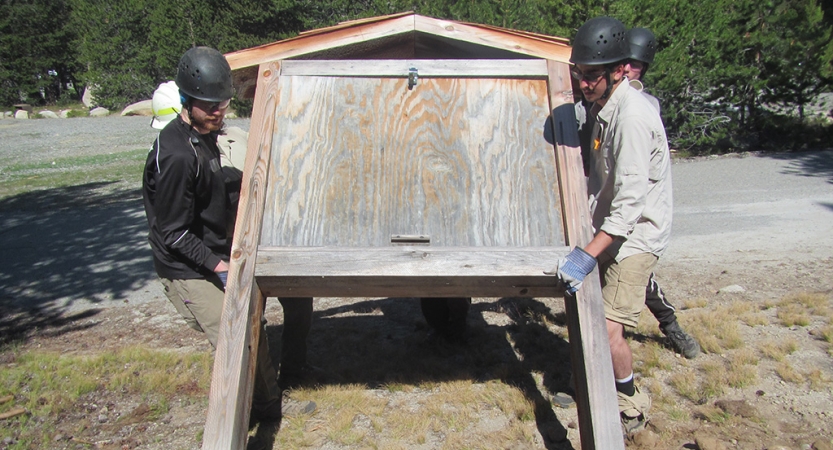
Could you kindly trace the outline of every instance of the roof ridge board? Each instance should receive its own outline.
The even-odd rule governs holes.
[[[522,30],[508,28],[485,24],[481,24],[465,22],[456,22],[458,23],[475,27],[504,32],[508,34],[512,34],[542,41],[547,42],[569,45],[569,39],[566,38],[539,33]]]

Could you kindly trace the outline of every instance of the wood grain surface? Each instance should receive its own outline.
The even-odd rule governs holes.
[[[300,77],[281,76],[272,153],[261,246],[387,246],[393,234],[429,235],[433,246],[561,246],[565,244],[552,148],[541,136],[550,111],[546,81],[513,79],[420,79],[416,87],[409,89],[405,78]]]
[[[273,122],[271,121],[276,105],[277,82],[280,70],[280,62],[261,65],[259,71],[257,92],[253,109],[251,136],[249,140],[230,261],[229,270],[212,376],[208,410],[203,440],[203,450],[245,449],[254,381],[254,374],[265,298],[258,287],[254,276],[257,247],[263,216],[267,176],[270,157]]]
[[[259,247],[256,275],[258,287],[268,296],[383,297],[561,297],[563,289],[554,276],[543,274],[548,261],[555,261],[569,253],[569,247],[455,247],[393,246],[389,247],[355,248],[343,247],[301,248],[283,247]]]
[[[571,359],[578,412],[582,449],[589,450],[613,450],[624,449],[608,338],[598,269],[596,267],[586,278],[576,296],[564,295],[571,352]],[[551,97],[555,152],[560,183],[567,239],[570,247],[584,247],[593,237],[593,232],[572,94],[572,84],[568,65],[555,61],[548,61],[550,75],[549,84]]]

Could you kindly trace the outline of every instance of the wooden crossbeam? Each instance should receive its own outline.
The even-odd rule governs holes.
[[[560,297],[563,291],[555,276],[544,274],[544,268],[568,253],[569,247],[535,248],[394,246],[387,248],[372,247],[360,248],[333,247],[327,248],[287,248],[261,247],[258,252],[255,274],[258,286],[267,296],[382,297]]]

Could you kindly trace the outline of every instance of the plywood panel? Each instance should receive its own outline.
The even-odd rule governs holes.
[[[359,78],[281,76],[275,130],[261,246],[387,246],[392,234],[422,234],[431,236],[431,245],[458,246],[561,246],[565,245],[552,149],[541,136],[550,111],[546,81],[511,79],[420,79],[416,88],[408,90],[407,78]]]

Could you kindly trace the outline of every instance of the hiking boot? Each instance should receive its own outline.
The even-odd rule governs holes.
[[[641,392],[638,387],[634,386],[635,392],[633,396],[629,396],[617,391],[618,403],[623,432],[627,436],[642,430],[647,423],[648,418],[647,414],[651,406],[651,398],[646,394]]]
[[[673,322],[665,326],[660,326],[661,331],[666,336],[667,341],[674,350],[688,359],[694,359],[700,352],[700,346],[695,339],[681,328],[676,320]]]

